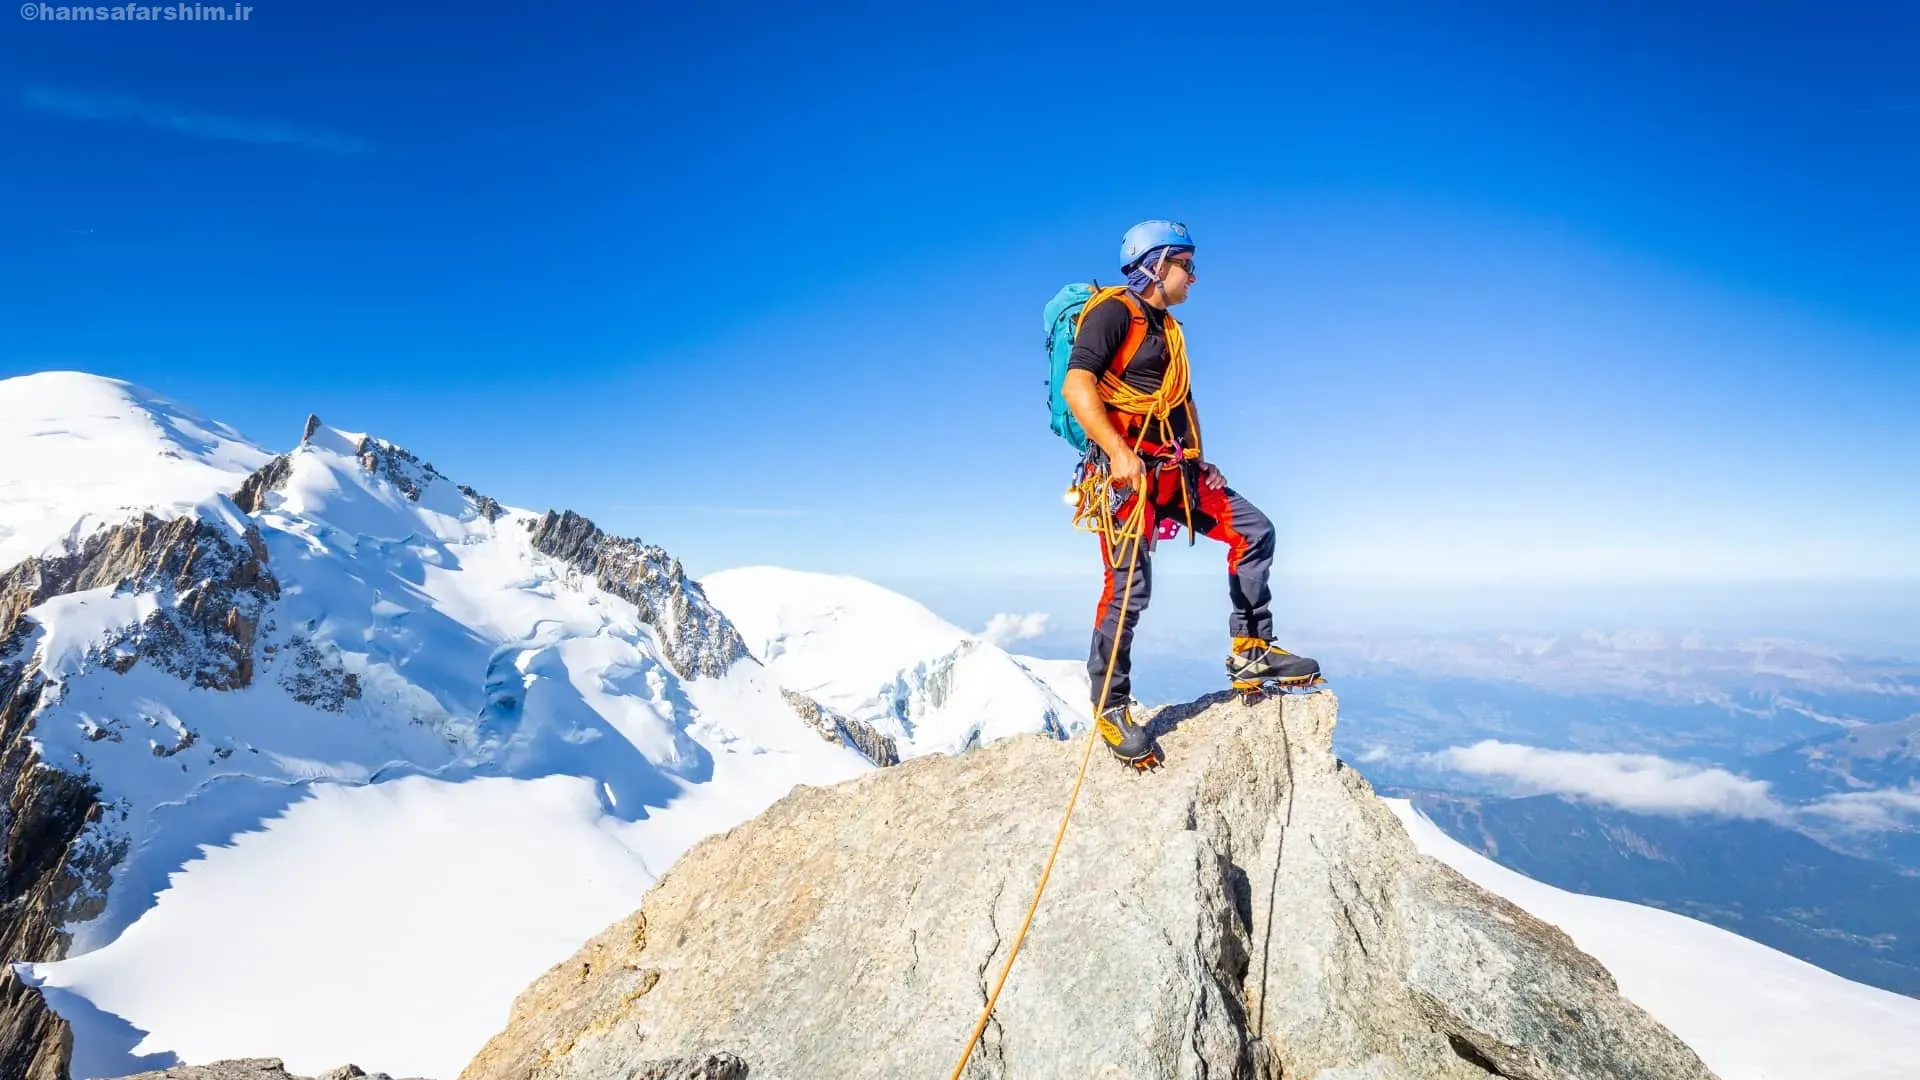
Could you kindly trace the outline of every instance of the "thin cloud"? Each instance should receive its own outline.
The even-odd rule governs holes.
[[[1826,796],[1813,802],[1788,804],[1773,796],[1770,784],[1715,767],[1694,765],[1647,754],[1594,753],[1548,749],[1490,740],[1428,754],[1398,755],[1382,746],[1367,746],[1357,759],[1363,763],[1390,761],[1447,769],[1501,781],[1517,794],[1558,796],[1635,812],[1674,815],[1703,814],[1767,821],[1793,828],[1886,831],[1920,826],[1920,787],[1874,789]]]
[[[1005,647],[1015,642],[1040,636],[1044,633],[1049,617],[1044,611],[1024,614],[998,613],[992,616],[979,636],[994,645]]]
[[[1507,780],[1527,793],[1563,795],[1638,812],[1681,814],[1710,813],[1739,818],[1781,820],[1790,816],[1788,809],[1772,796],[1769,782],[1750,779],[1719,768],[1697,766],[1646,754],[1591,753],[1551,750],[1487,739],[1468,747],[1453,747],[1434,755],[1440,764],[1465,773]]]
[[[1830,796],[1807,807],[1807,812],[1831,819],[1845,826],[1857,829],[1882,830],[1901,828],[1911,822],[1920,822],[1920,790],[1878,789]]]
[[[301,127],[274,119],[248,119],[187,109],[130,97],[88,94],[46,87],[31,87],[24,96],[29,108],[56,115],[87,120],[119,120],[204,138],[261,145],[286,146],[315,152],[356,156],[372,151],[371,143],[354,136]]]

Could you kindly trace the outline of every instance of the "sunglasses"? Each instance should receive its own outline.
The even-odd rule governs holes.
[[[1195,264],[1193,259],[1189,257],[1187,258],[1171,258],[1167,260],[1169,264],[1180,268],[1190,277],[1194,276],[1195,272]]]

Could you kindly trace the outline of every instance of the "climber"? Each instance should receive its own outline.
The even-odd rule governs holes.
[[[1188,386],[1188,363],[1182,330],[1168,309],[1183,302],[1196,278],[1195,246],[1184,224],[1146,220],[1127,230],[1121,245],[1126,287],[1096,290],[1079,314],[1061,393],[1086,437],[1088,460],[1095,468],[1105,465],[1110,483],[1128,494],[1114,516],[1131,514],[1136,499],[1145,499],[1144,539],[1124,553],[1104,535],[1101,541],[1105,578],[1088,660],[1094,695],[1098,731],[1115,756],[1139,769],[1158,762],[1158,753],[1144,727],[1133,722],[1130,710],[1130,647],[1135,626],[1150,597],[1152,540],[1169,536],[1173,521],[1185,523],[1191,537],[1200,533],[1227,545],[1231,648],[1225,667],[1233,687],[1247,693],[1269,684],[1304,686],[1319,680],[1319,664],[1272,645],[1269,580],[1275,538],[1273,524],[1255,505],[1229,487],[1220,470],[1203,456],[1199,419]]]

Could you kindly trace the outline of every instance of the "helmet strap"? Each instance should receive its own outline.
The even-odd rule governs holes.
[[[1150,257],[1145,257],[1128,272],[1129,285],[1144,298],[1149,297],[1154,289],[1160,287],[1163,277],[1162,273],[1164,260],[1167,256],[1167,249],[1163,247],[1152,253]]]
[[[1151,281],[1149,291],[1158,290],[1164,293],[1164,265],[1169,249],[1163,246],[1158,251],[1149,274]]]

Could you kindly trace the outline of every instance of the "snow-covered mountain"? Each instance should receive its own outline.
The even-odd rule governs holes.
[[[1014,655],[943,620],[917,602],[859,578],[759,566],[718,572],[701,579],[707,594],[739,628],[748,648],[786,689],[804,695],[837,714],[873,728],[896,745],[902,758],[933,752],[953,752],[1001,737],[1038,730],[1068,735],[1090,724],[1089,693],[1084,667],[1077,662],[1045,660]]]
[[[0,570],[86,535],[103,525],[118,524],[140,510],[172,517],[218,492],[230,492],[272,456],[234,432],[150,391],[119,382],[73,372],[50,372],[0,381]]]
[[[755,815],[798,783],[831,784],[886,762],[1032,731],[1084,731],[1088,686],[1080,663],[1016,656],[860,579],[752,567],[693,581],[666,550],[606,534],[580,515],[507,508],[386,441],[309,420],[293,450],[276,455],[183,406],[119,381],[59,372],[0,382],[0,950],[20,971],[0,970],[0,1075],[24,1075],[63,1056],[61,1024],[16,984],[30,981],[73,1028],[73,1076],[112,1076],[171,1063],[272,1055],[309,1074],[343,1062],[448,1080],[503,1023],[514,995],[590,936],[633,909],[648,886],[694,842]],[[1913,1059],[1897,1032],[1920,1030],[1910,1000],[1856,986],[1700,924],[1668,936],[1665,913],[1558,892],[1525,880],[1488,885],[1561,926],[1618,972],[1623,987],[1730,1077],[1894,1076],[1873,1063]],[[1417,840],[1479,880],[1472,852],[1449,853],[1408,818]],[[1752,1014],[1800,1049],[1738,1026]],[[1827,1073],[1765,1065],[1829,1061]]]
[[[896,595],[854,579],[756,570],[718,576],[756,643],[788,641],[761,665],[733,621],[664,549],[607,535],[580,515],[507,508],[387,441],[308,420],[294,449],[277,456],[184,406],[127,383],[71,372],[0,380],[0,550],[15,560],[0,575],[0,781],[12,795],[0,940],[10,961],[42,961],[21,970],[75,1027],[74,1075],[115,1075],[145,1065],[261,1054],[313,1071],[349,1059],[398,1073],[451,1076],[501,1021],[514,992],[617,915],[694,841],[747,819],[799,783],[828,784],[901,757],[1039,729],[1063,733],[1085,723],[1085,689],[1048,662],[1014,658]],[[0,1024],[33,1033],[12,1056],[54,1053],[61,1036],[29,994],[0,995]]]
[[[71,373],[0,381],[7,454],[0,455],[0,544],[26,558],[0,575],[0,701],[8,792],[5,940],[9,960],[52,960],[25,970],[76,1027],[75,1075],[116,1075],[134,1064],[270,1053],[311,1072],[349,1058],[392,1071],[450,1076],[498,1025],[518,988],[633,903],[654,875],[696,839],[750,817],[798,783],[832,783],[873,767],[840,731],[809,724],[679,563],[659,548],[608,536],[580,516],[505,508],[386,441],[309,421],[296,448],[276,457],[184,407],[124,383]],[[47,1052],[51,1020],[24,1018],[44,1038],[15,1055]]]

